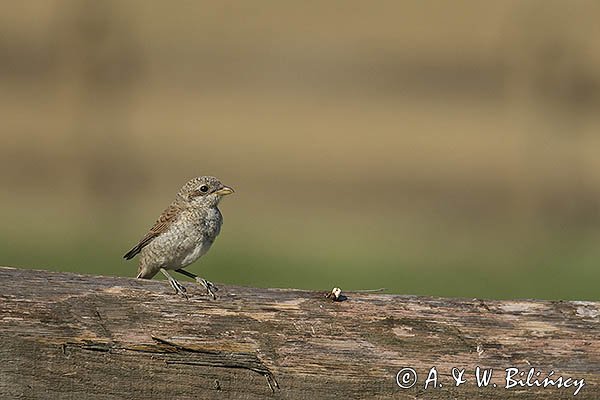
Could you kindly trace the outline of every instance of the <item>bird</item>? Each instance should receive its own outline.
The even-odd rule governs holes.
[[[152,279],[159,271],[167,278],[175,293],[187,298],[185,287],[172,277],[168,271],[172,270],[195,280],[205,288],[209,296],[216,300],[215,292],[219,289],[209,281],[183,269],[197,260],[207,252],[219,234],[222,226],[223,218],[218,206],[223,196],[229,195],[234,192],[232,188],[223,184],[214,176],[199,176],[190,180],[180,189],[172,203],[161,214],[145,236],[129,251],[123,256],[126,260],[130,260],[139,254],[137,279]]]

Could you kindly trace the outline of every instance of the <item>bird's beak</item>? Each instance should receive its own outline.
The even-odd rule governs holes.
[[[222,196],[230,194],[234,192],[234,191],[232,188],[225,186],[215,192],[217,194]]]

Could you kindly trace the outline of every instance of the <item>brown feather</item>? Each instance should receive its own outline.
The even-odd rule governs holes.
[[[169,226],[178,218],[181,208],[177,203],[173,203],[166,209],[163,212],[147,234],[141,239],[137,245],[124,255],[124,258],[128,260],[133,258],[136,255],[156,237],[168,230]]]

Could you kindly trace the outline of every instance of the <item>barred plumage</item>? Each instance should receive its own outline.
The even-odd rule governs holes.
[[[222,224],[222,216],[218,208],[222,196],[232,193],[232,189],[223,185],[216,177],[204,176],[195,178],[187,182],[178,193],[175,200],[159,217],[147,234],[128,252],[123,257],[128,260],[139,254],[138,278],[150,279],[160,271],[167,277],[177,293],[185,295],[185,288],[169,275],[167,270],[173,270],[194,278],[206,287],[208,293],[215,297],[213,291],[217,289],[209,282],[181,269],[195,261],[207,252],[218,235]]]

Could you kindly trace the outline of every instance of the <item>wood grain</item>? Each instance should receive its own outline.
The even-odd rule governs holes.
[[[572,399],[575,388],[527,387],[505,389],[505,368],[541,371],[541,380],[553,369],[554,377],[585,379],[585,384],[575,399],[600,399],[600,302],[492,301],[473,299],[452,299],[348,292],[344,301],[334,303],[321,292],[281,289],[261,289],[220,285],[219,297],[215,302],[202,295],[203,289],[188,281],[189,301],[174,295],[166,282],[6,268],[0,268],[0,399],[34,399],[334,399],[357,398],[382,399]],[[401,389],[396,382],[397,372],[408,366],[418,372],[418,383],[410,389]],[[490,386],[478,389],[473,375],[476,367],[495,369]],[[423,389],[427,374],[435,365],[442,387]],[[467,382],[455,388],[451,368],[464,368]]]

